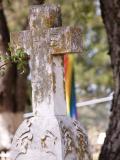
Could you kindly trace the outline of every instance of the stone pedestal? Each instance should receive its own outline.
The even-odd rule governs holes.
[[[24,121],[17,131],[16,135],[15,135],[12,147],[13,153],[13,160],[43,160],[47,160],[45,159],[52,160],[90,160],[90,155],[88,146],[88,140],[86,134],[84,130],[81,126],[80,123],[65,116],[47,117],[41,117],[35,116],[25,120]]]

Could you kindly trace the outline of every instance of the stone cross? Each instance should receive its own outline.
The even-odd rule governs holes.
[[[30,56],[31,61],[30,66],[31,66],[32,96],[32,104],[34,116],[25,120],[21,126],[19,127],[13,140],[12,149],[12,160],[47,160],[45,159],[54,160],[86,160],[90,159],[87,139],[86,135],[84,131],[78,122],[66,117],[66,105],[65,98],[64,79],[63,62],[63,58],[65,54],[82,52],[81,31],[79,27],[61,27],[61,14],[59,6],[45,4],[45,5],[36,6],[32,6],[30,12],[30,30],[14,33],[12,33],[11,38],[11,43],[15,51],[20,48],[23,48]]]

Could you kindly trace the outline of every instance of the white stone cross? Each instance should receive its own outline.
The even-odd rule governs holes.
[[[66,108],[65,95],[64,82],[63,59],[63,55],[71,53],[77,53],[82,51],[81,35],[81,31],[79,27],[61,27],[61,15],[59,6],[51,5],[43,5],[39,6],[32,6],[30,13],[30,30],[14,33],[11,36],[11,43],[15,51],[16,49],[23,48],[30,56],[31,63],[32,91],[32,104],[34,116],[26,119],[18,129],[13,140],[12,147],[12,160],[55,160],[90,160],[89,148],[86,134],[80,124],[76,121],[66,116]]]
[[[17,48],[22,47],[27,53],[30,49],[31,64],[32,86],[32,102],[33,112],[38,115],[42,116],[55,115],[65,115],[66,113],[65,93],[64,88],[64,81],[63,62],[63,58],[64,54],[77,53],[82,51],[81,35],[81,31],[79,27],[58,27],[61,26],[60,8],[53,6],[44,5],[42,6],[32,6],[30,14],[30,31],[24,31],[20,33],[16,33],[12,36],[11,41],[12,45],[17,45]],[[15,34],[18,34],[17,40]],[[17,43],[21,40],[21,44]]]

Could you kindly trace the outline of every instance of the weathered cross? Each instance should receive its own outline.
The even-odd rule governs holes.
[[[30,19],[30,31],[24,31],[20,33],[14,33],[11,39],[11,43],[18,46],[14,48],[22,47],[26,52],[30,51],[31,63],[32,88],[32,94],[33,100],[32,98],[33,105],[32,103],[34,113],[41,116],[56,115],[66,115],[66,109],[64,89],[63,57],[65,53],[66,54],[72,53],[81,52],[82,49],[81,44],[81,32],[80,28],[76,27],[58,27],[61,26],[60,8],[53,6],[44,5],[42,6],[34,6],[31,8]]]
[[[43,5],[41,6],[32,6],[30,14],[30,30],[17,33],[13,33],[11,37],[11,44],[15,50],[22,48],[29,54],[30,54],[31,64],[32,90],[32,104],[34,116],[25,120],[19,128],[13,140],[12,149],[12,160],[47,160],[45,159],[54,160],[90,160],[88,149],[87,137],[82,128],[78,122],[66,117],[66,108],[64,84],[63,57],[66,54],[80,52],[82,51],[81,40],[81,31],[79,27],[61,27],[61,15],[59,6],[49,5]]]

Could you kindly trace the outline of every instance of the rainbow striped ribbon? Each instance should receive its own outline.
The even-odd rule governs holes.
[[[65,80],[65,85],[66,95],[67,111],[67,115],[73,118],[77,119],[77,115],[76,102],[75,86],[74,70],[73,63],[74,65],[74,62],[73,55],[65,55],[64,58],[64,64]]]

